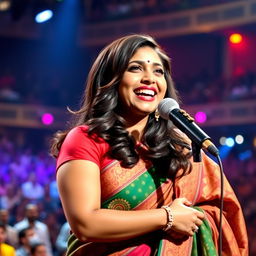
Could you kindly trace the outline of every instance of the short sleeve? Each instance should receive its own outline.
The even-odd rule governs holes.
[[[96,140],[89,136],[87,132],[88,128],[87,126],[79,126],[72,129],[67,135],[61,147],[57,160],[57,164],[56,169],[57,169],[64,163],[71,160],[87,160],[91,161],[95,163],[100,167],[102,155],[104,152],[103,145],[106,145],[106,143],[99,139]]]

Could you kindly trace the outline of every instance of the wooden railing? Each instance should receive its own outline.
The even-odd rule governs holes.
[[[42,106],[30,105],[8,104],[0,103],[0,122],[1,126],[22,127],[36,128],[51,129],[64,129],[70,117],[66,109],[54,108]],[[200,126],[216,126],[246,124],[256,124],[256,100],[246,101],[230,102],[214,104],[199,105],[187,106],[182,107],[193,117],[197,112],[202,111],[206,114],[208,120],[204,123],[200,124]],[[43,124],[41,118],[44,113],[50,113],[53,115],[54,119],[52,124],[48,125]]]
[[[247,1],[242,1],[193,9],[184,11],[167,13],[137,18],[128,19],[119,21],[105,22],[92,25],[92,24],[81,26],[80,29],[79,42],[84,45],[101,45],[113,40],[121,35],[124,35],[132,33],[147,33],[156,37],[166,37],[189,34],[210,32],[228,27],[237,26],[256,22],[256,0],[249,0]]]
[[[1,126],[18,127],[34,128],[53,129],[64,129],[69,118],[67,109],[62,109],[43,106],[34,105],[18,104],[12,104],[0,103],[0,122]],[[48,125],[44,124],[42,120],[43,115],[47,113],[52,115],[53,119],[52,123]]]
[[[256,100],[249,100],[247,101],[226,102],[218,103],[206,104],[189,106],[184,108],[192,115],[190,116],[195,116],[196,113],[200,111],[205,112],[207,119],[205,123],[200,124],[200,126],[216,126],[231,125],[254,124],[256,123]]]

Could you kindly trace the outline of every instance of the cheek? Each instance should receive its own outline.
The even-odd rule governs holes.
[[[167,84],[168,83],[164,82],[163,82],[161,87],[160,85],[160,94],[164,96],[166,94],[167,90]]]
[[[121,82],[118,90],[119,96],[120,97],[123,99],[125,99],[130,96],[133,92],[134,89],[133,86],[132,86],[128,83],[124,81],[125,82]]]

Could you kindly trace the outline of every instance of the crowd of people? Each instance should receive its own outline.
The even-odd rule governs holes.
[[[38,152],[32,152],[29,142],[25,148],[17,145],[17,143],[9,137],[2,134],[0,141],[0,223],[5,224],[2,232],[7,233],[5,241],[1,240],[1,224],[0,227],[0,244],[4,242],[12,246],[19,251],[23,250],[24,244],[28,244],[28,248],[30,248],[29,241],[34,240],[25,238],[30,237],[35,238],[34,231],[29,228],[22,229],[19,223],[23,221],[31,212],[35,212],[33,219],[40,222],[40,226],[46,231],[45,240],[35,242],[35,246],[42,244],[47,248],[51,248],[52,255],[59,256],[65,251],[67,238],[69,231],[69,227],[63,214],[59,199],[55,176],[55,160],[47,154],[47,148],[43,149]],[[227,158],[223,159],[224,170],[231,183],[242,206],[246,221],[252,256],[256,253],[256,234],[255,230],[256,220],[256,206],[254,198],[254,188],[256,185],[256,160],[255,153],[248,159],[241,161],[236,154],[230,154]],[[16,252],[18,256],[27,255]]]
[[[45,248],[45,256],[58,255],[62,255],[63,250],[63,243],[66,244],[68,230],[66,236],[61,231],[61,227],[65,222],[65,218],[60,203],[55,177],[55,162],[49,155],[46,149],[36,153],[32,152],[30,147],[24,148],[20,148],[17,144],[10,140],[4,135],[2,135],[0,145],[0,155],[1,153],[0,168],[0,223],[4,225],[2,232],[5,233],[0,240],[0,244],[5,243],[14,247],[18,256],[33,255],[39,254],[32,254],[32,246],[37,245],[41,251]],[[31,250],[30,254],[27,252]]]
[[[183,101],[189,104],[197,104],[212,103],[225,102],[254,99],[256,96],[256,72],[249,72],[237,75],[234,75],[231,79],[215,78],[208,75],[202,72],[201,74],[193,78],[186,78],[186,77],[179,81],[177,81],[177,86],[182,96]]]

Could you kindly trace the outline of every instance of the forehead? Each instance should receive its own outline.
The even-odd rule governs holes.
[[[26,230],[26,235],[31,236],[29,235],[34,235],[34,230],[29,228],[29,229]]]
[[[131,57],[130,61],[141,60],[139,61],[149,62],[153,62],[161,64],[163,64],[161,59],[159,55],[156,51],[156,50],[148,46],[144,46],[146,47],[142,47],[138,49],[137,49],[133,56]]]
[[[42,252],[46,252],[46,247],[43,245],[39,245],[36,250],[37,252],[41,252],[42,254]]]
[[[0,210],[0,216],[7,216],[8,214],[9,213],[5,210]]]

